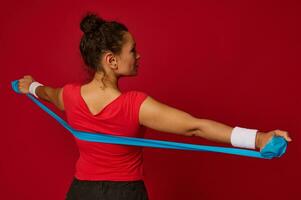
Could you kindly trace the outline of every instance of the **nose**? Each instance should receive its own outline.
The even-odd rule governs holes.
[[[137,60],[140,59],[140,55],[141,54],[137,53],[136,58]]]

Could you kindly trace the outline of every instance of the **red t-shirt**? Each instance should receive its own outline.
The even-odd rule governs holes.
[[[144,135],[146,128],[139,124],[139,110],[140,106],[147,96],[146,93],[134,90],[125,92],[120,95],[107,105],[96,115],[92,115],[80,93],[81,84],[66,84],[63,88],[63,99],[67,121],[74,129],[82,131],[96,132],[121,136],[138,137],[144,137]],[[122,181],[139,180],[143,179],[143,162],[142,147],[111,144],[83,141],[74,137],[79,149],[80,155],[76,165],[75,178],[82,180],[103,180]]]

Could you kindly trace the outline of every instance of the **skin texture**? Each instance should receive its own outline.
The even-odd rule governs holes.
[[[135,47],[135,40],[130,32],[125,32],[124,37],[124,42],[121,53],[118,56],[108,50],[102,57],[101,63],[107,75],[106,75],[101,71],[96,71],[92,80],[88,83],[81,86],[81,95],[86,103],[92,115],[96,115],[98,113],[108,104],[113,100],[118,97],[121,93],[118,87],[118,81],[120,77],[137,75],[140,56]],[[184,135],[185,136],[198,136],[212,141],[230,144],[231,133],[233,128],[225,124],[211,120],[197,118],[185,112],[162,103],[153,98],[148,96],[141,106],[139,114],[139,120],[140,124],[152,129],[164,132]],[[53,103],[59,109],[64,111],[64,107],[62,99],[62,88],[54,88],[47,86],[40,86],[36,89],[36,93],[40,99]],[[276,129],[268,132],[257,132],[255,148],[261,150],[269,141],[274,135],[283,137],[286,141],[291,142],[292,140],[287,131],[280,130]],[[20,79],[19,80],[19,90],[25,94],[29,92],[29,86],[34,80],[32,76],[27,75]]]

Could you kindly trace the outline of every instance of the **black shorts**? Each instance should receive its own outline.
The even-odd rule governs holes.
[[[143,180],[131,181],[97,181],[83,180],[79,180],[74,177],[66,196],[66,200],[148,200],[148,196],[146,187]]]

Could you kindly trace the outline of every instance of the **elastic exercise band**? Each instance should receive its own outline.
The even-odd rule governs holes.
[[[287,146],[287,142],[283,137],[275,136],[272,138],[260,152],[249,150],[244,149],[223,147],[209,146],[190,144],[174,142],[156,140],[139,138],[132,137],[116,136],[108,134],[100,133],[95,133],[79,131],[74,129],[66,122],[56,114],[48,108],[37,99],[28,93],[27,96],[42,109],[50,115],[64,127],[74,135],[77,139],[93,142],[97,142],[113,144],[118,144],[125,145],[146,147],[163,148],[171,149],[188,150],[223,153],[230,154],[252,157],[258,158],[269,159],[276,157],[281,157],[285,153]],[[20,93],[18,86],[18,80],[11,82],[11,84],[13,89],[16,93]]]

